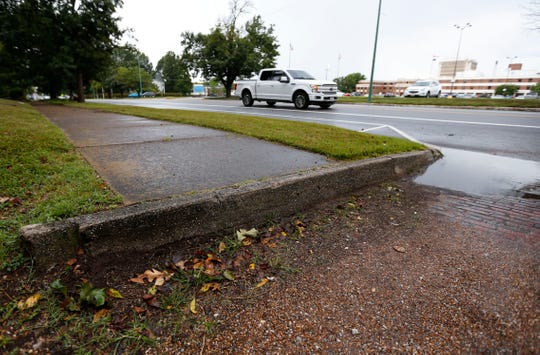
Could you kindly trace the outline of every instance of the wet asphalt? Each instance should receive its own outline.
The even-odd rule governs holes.
[[[104,112],[49,105],[37,105],[36,108],[52,122],[63,130],[83,155],[95,168],[99,175],[109,183],[112,188],[123,196],[126,204],[169,197],[283,175],[332,163],[323,156],[247,137],[211,129]]]

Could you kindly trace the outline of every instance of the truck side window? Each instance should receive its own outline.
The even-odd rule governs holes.
[[[272,78],[273,81],[280,81],[281,77],[286,76],[286,74],[282,71],[274,71]]]
[[[259,80],[263,81],[268,80],[272,80],[271,75],[272,77],[272,71],[263,71],[260,76]]]

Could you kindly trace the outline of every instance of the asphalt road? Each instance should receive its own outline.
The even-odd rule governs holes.
[[[400,136],[441,147],[478,152],[540,162],[540,112],[531,112],[475,109],[458,109],[429,107],[358,105],[337,104],[327,111],[314,106],[304,111],[295,109],[291,104],[278,104],[273,108],[267,107],[265,103],[255,103],[254,107],[244,108],[239,100],[214,100],[191,98],[180,99],[153,99],[89,100],[96,102],[100,101],[113,104],[136,105],[158,108],[169,108],[240,113],[245,114],[311,122],[317,122],[370,133],[391,136]]]

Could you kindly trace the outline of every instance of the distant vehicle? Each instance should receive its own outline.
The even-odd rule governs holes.
[[[404,97],[412,97],[416,96],[429,98],[430,97],[438,97],[441,93],[441,86],[438,81],[420,80],[411,85],[407,88],[404,93]]]
[[[476,95],[468,93],[464,93],[462,94],[458,94],[455,96],[456,98],[469,99],[476,98]]]
[[[365,96],[361,93],[359,92],[354,92],[353,91],[352,96],[357,96],[357,97],[361,96]]]
[[[310,105],[316,105],[326,109],[333,105],[337,100],[338,96],[336,83],[328,81],[324,81],[318,80],[304,70],[297,70],[272,68],[261,70],[256,80],[248,80],[238,81],[234,88],[236,96],[239,96],[246,107],[252,106],[254,101],[265,101],[270,106],[274,106],[276,102],[291,102],[299,109],[305,109]]]
[[[138,98],[139,96],[140,95],[136,92],[132,92],[134,93],[130,93],[128,96],[128,98]]]
[[[342,97],[346,94],[341,91],[337,90],[336,94],[338,97]]]
[[[535,92],[530,92],[523,95],[524,100],[525,99],[537,99],[539,98],[539,94]]]
[[[348,97],[352,96],[351,95],[350,93],[344,93],[343,96]]]
[[[385,92],[384,97],[395,97],[395,94],[393,93],[386,93]]]
[[[494,95],[490,98],[495,99],[506,99],[507,97],[503,95]]]
[[[144,92],[142,95],[142,97],[154,97],[157,95],[153,92],[149,91],[148,92]]]

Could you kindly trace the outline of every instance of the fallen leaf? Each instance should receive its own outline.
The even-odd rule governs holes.
[[[234,275],[231,270],[226,270],[223,272],[223,276],[227,279],[231,281],[234,281],[235,279]]]
[[[77,262],[77,259],[75,258],[73,258],[69,260],[66,263],[67,265],[72,266]]]
[[[120,292],[113,288],[109,288],[107,291],[107,293],[110,297],[120,299],[124,298],[123,297]]]
[[[397,246],[397,245],[393,247],[394,250],[401,253],[405,253],[406,251],[407,250],[403,247],[401,246]]]
[[[148,289],[148,294],[154,296],[155,296],[157,292],[157,288],[156,285],[154,285]]]
[[[262,287],[263,286],[268,282],[268,279],[267,278],[263,278],[256,286],[258,288]]]
[[[135,312],[139,314],[145,312],[145,309],[141,307],[135,306],[133,307],[135,308],[133,308]]]
[[[105,319],[109,317],[110,315],[110,311],[107,309],[102,309],[100,310],[94,314],[93,318],[93,322],[96,323],[103,319]]]
[[[221,253],[226,250],[226,244],[224,242],[220,242],[219,245],[218,249],[218,253]]]
[[[244,246],[248,246],[252,244],[252,243],[251,239],[247,238],[248,239],[244,239],[242,242],[243,247]]]
[[[200,291],[202,292],[206,292],[210,290],[214,291],[219,290],[219,284],[215,282],[211,282],[213,283],[206,283],[202,286]]]
[[[237,235],[238,241],[242,242],[245,238],[249,237],[253,237],[254,238],[258,235],[258,231],[254,228],[253,228],[250,230],[241,229],[235,233],[237,233]]]
[[[22,301],[18,302],[17,306],[19,310],[22,310],[32,308],[36,305],[41,297],[41,293],[37,293],[29,297],[24,301]]]
[[[190,303],[189,308],[191,313],[196,314],[197,314],[196,305],[196,299],[194,298]]]
[[[0,197],[0,203],[4,203],[10,200],[10,197]]]
[[[252,270],[256,269],[255,268],[255,264],[253,263],[252,263],[249,265],[249,269]]]

